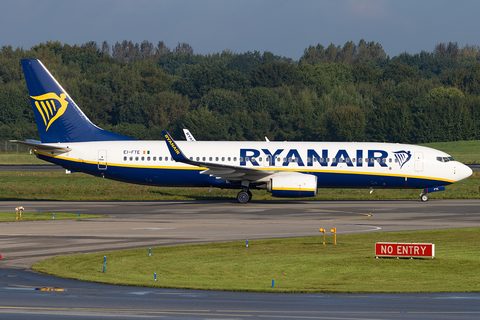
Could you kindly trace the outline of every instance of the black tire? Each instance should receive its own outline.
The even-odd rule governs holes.
[[[250,202],[252,200],[252,196],[253,196],[251,192],[249,191],[251,190],[247,190],[248,196],[249,194],[249,198],[248,202]]]
[[[427,202],[429,199],[428,195],[424,194],[422,196],[421,194],[421,199],[423,202]]]
[[[237,201],[242,204],[245,204],[249,202],[251,198],[251,197],[248,192],[249,191],[240,191],[237,195]]]

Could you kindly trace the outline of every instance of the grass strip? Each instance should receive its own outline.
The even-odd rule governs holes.
[[[480,292],[480,275],[478,268],[480,261],[480,228],[341,235],[336,237],[338,245],[333,245],[333,236],[327,236],[327,245],[322,245],[322,236],[265,240],[250,240],[248,249],[244,242],[217,243],[153,248],[151,257],[148,248],[90,254],[62,256],[42,261],[32,266],[33,270],[57,276],[81,280],[122,285],[173,288],[268,292],[329,292],[333,293],[402,292]],[[386,258],[374,259],[374,242],[434,243],[436,247],[436,259],[406,259]],[[103,273],[104,257],[107,256],[106,273]],[[156,272],[158,281],[153,281]],[[271,287],[273,278],[276,286]]]
[[[17,218],[17,214],[15,210],[11,212],[0,212],[0,222],[13,222],[32,221],[57,220],[77,219],[78,220],[84,219],[101,218],[105,218],[109,215],[101,215],[83,214],[77,215],[79,214],[65,213],[58,212],[52,213],[42,212],[38,213],[30,212],[25,212],[25,211],[21,213],[21,220]]]
[[[146,200],[167,201],[190,200],[224,200],[235,201],[238,190],[223,190],[216,188],[210,192],[208,188],[183,188],[161,187],[137,185],[100,178],[81,173],[66,174],[58,171],[42,172],[18,171],[0,171],[0,201],[27,200],[96,201],[119,201],[128,200],[141,201]],[[377,189],[370,195],[370,189],[352,189],[327,188],[319,189],[316,198],[302,198],[306,200],[374,200],[397,199],[419,199],[419,195],[422,190],[416,189]],[[430,199],[479,199],[480,172],[476,172],[469,178],[449,186],[444,192],[437,192],[429,194]],[[254,200],[285,200],[285,198],[276,198],[264,190],[251,190]],[[293,200],[302,200],[298,197]]]

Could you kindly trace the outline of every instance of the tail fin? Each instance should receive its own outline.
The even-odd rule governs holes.
[[[37,125],[42,143],[73,142],[100,141],[125,140],[134,140],[131,138],[106,131],[94,125],[86,116],[39,60],[29,59],[24,59],[21,62],[31,101]]]

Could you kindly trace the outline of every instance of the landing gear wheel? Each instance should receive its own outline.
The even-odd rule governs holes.
[[[429,199],[429,198],[427,194],[421,194],[421,199],[423,202],[427,202]]]
[[[245,204],[251,200],[251,192],[249,195],[249,191],[241,190],[237,195],[237,201],[242,204]]]

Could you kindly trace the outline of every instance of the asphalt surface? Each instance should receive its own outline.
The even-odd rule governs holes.
[[[276,294],[156,289],[104,285],[51,277],[30,271],[29,267],[35,262],[55,255],[194,243],[301,236],[319,236],[318,229],[337,227],[339,240],[342,234],[387,231],[473,227],[480,226],[480,200],[436,200],[423,203],[419,200],[397,201],[284,201],[252,202],[244,206],[232,202],[54,202],[39,201],[25,202],[0,202],[0,211],[11,211],[21,204],[27,211],[68,212],[76,213],[110,214],[108,219],[74,220],[55,220],[39,222],[0,223],[0,299],[0,319],[20,319],[34,315],[37,319],[65,318],[82,319],[113,317],[140,318],[197,319],[289,318],[304,319],[476,319],[480,318],[480,293],[425,294]],[[47,291],[35,290],[43,287],[62,289],[66,291]]]

